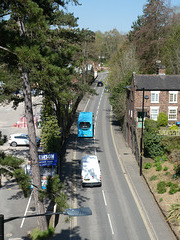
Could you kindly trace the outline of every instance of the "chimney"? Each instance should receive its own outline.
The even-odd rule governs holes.
[[[161,61],[159,60],[156,61],[156,66],[157,74],[160,75],[165,75],[165,66],[163,65],[161,65]]]

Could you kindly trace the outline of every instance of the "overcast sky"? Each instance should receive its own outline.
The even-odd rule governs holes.
[[[94,31],[98,31],[99,30],[104,33],[104,32],[112,30],[115,28],[121,33],[126,33],[130,31],[133,22],[137,20],[137,16],[143,14],[143,6],[148,2],[145,0],[110,0],[112,1],[106,0],[78,0],[83,5],[79,6],[71,6],[69,3],[68,10],[70,12],[74,12],[75,17],[79,17],[78,23],[79,27],[87,29]],[[180,0],[168,0],[171,6],[180,6]]]

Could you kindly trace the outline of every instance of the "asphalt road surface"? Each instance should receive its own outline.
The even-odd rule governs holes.
[[[77,162],[77,175],[76,194],[77,198],[76,203],[78,207],[83,206],[89,206],[93,213],[93,215],[85,218],[77,218],[71,231],[69,239],[96,240],[94,239],[103,240],[121,240],[148,240],[152,239],[167,240],[174,239],[174,237],[167,229],[167,233],[164,232],[167,226],[164,220],[159,216],[154,220],[158,221],[158,228],[156,222],[145,221],[144,211],[142,213],[138,207],[137,201],[128,183],[116,152],[113,139],[113,135],[111,127],[112,120],[111,117],[111,109],[108,98],[108,93],[104,93],[104,87],[97,87],[95,82],[94,86],[98,94],[90,97],[83,111],[90,111],[94,113],[94,125],[95,129],[94,134],[94,138],[78,138],[75,158]],[[90,154],[95,154],[100,161],[100,165],[102,174],[102,187],[93,187],[81,188],[80,167],[78,167],[78,162],[83,155],[87,155]],[[96,81],[103,80],[105,83],[106,79],[106,73],[101,73]],[[117,148],[121,149],[120,144]]]

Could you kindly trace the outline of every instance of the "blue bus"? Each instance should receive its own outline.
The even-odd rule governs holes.
[[[80,112],[79,114],[77,126],[78,133],[78,137],[93,137],[94,128],[93,123],[93,112]]]

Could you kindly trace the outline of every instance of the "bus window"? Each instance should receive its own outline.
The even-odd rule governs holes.
[[[83,130],[86,130],[90,128],[91,126],[92,125],[88,122],[80,122],[79,124],[79,128]]]
[[[77,126],[78,133],[78,137],[93,137],[93,113],[91,112],[80,112],[79,114]]]

